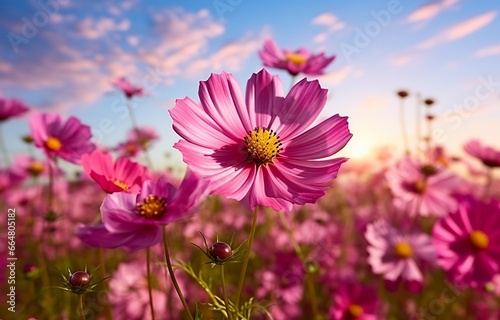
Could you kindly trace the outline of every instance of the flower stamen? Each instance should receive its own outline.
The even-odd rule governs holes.
[[[61,149],[62,147],[62,142],[57,138],[53,137],[49,137],[45,142],[45,144],[46,148],[52,151],[57,151]]]
[[[136,203],[136,213],[148,219],[158,219],[162,217],[166,212],[166,199],[158,197],[154,195],[151,195],[145,199],[142,203]]]
[[[130,188],[129,187],[128,184],[124,182],[119,180],[115,180],[113,183],[117,186],[121,188],[126,191]]]
[[[398,243],[394,245],[394,252],[397,257],[403,259],[409,258],[413,256],[413,252],[412,248],[408,243],[404,242],[398,242]]]
[[[266,166],[268,163],[272,163],[273,159],[278,156],[279,152],[282,150],[281,145],[280,138],[275,131],[262,128],[256,128],[252,131],[249,131],[247,136],[244,139],[246,150],[248,153],[248,159],[253,160],[256,164],[258,166],[262,165]]]
[[[288,53],[285,55],[285,59],[297,65],[300,65],[306,62],[307,61],[307,57],[304,56],[296,53]]]
[[[469,240],[473,247],[478,250],[482,250],[488,248],[489,244],[489,238],[484,232],[479,230],[474,230],[476,231],[472,231],[469,235]]]
[[[352,318],[356,318],[362,316],[364,312],[363,308],[360,305],[356,304],[350,304],[347,310]]]

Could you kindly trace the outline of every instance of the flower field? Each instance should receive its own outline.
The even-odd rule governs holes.
[[[392,96],[399,122],[385,124],[398,129],[397,139],[403,142],[399,149],[382,144],[366,157],[351,156],[343,150],[357,143],[350,114],[339,114],[326,107],[332,94],[321,78],[336,61],[336,55],[303,47],[291,50],[279,47],[279,38],[266,37],[255,54],[261,63],[242,81],[230,72],[212,72],[190,84],[190,92],[179,92],[169,111],[153,115],[171,120],[170,133],[176,137],[174,145],[165,145],[156,127],[138,122],[136,103],[148,99],[148,89],[124,76],[112,80],[113,93],[124,99],[129,117],[127,132],[112,146],[97,141],[92,127],[79,117],[32,107],[20,97],[0,96],[0,130],[13,121],[22,122],[30,131],[21,137],[24,153],[9,140],[1,141],[3,165],[0,169],[1,257],[0,282],[4,294],[0,302],[0,319],[127,319],[131,320],[228,319],[322,320],[419,319],[500,319],[500,146],[495,135],[487,140],[471,135],[460,143],[460,155],[430,134],[439,114],[434,98],[423,99],[408,88],[394,88]],[[172,166],[163,166],[151,150],[160,147],[165,152],[175,149],[183,159]],[[417,111],[415,144],[409,142],[407,113]]]

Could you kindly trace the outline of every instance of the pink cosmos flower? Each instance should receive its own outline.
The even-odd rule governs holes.
[[[368,225],[365,233],[365,237],[369,244],[367,250],[369,254],[368,262],[374,273],[383,275],[385,280],[386,288],[391,291],[397,290],[400,281],[403,281],[407,290],[413,293],[417,293],[423,288],[423,275],[418,265],[427,262],[432,264],[435,260],[435,250],[430,238],[426,234],[418,233],[413,233],[409,234],[401,232],[392,227],[384,220],[380,220]]]
[[[29,110],[27,106],[22,102],[16,99],[9,99],[1,97],[0,98],[0,122],[2,122],[8,119],[19,116],[25,113]]]
[[[76,117],[70,117],[65,123],[60,115],[44,113],[36,113],[31,116],[29,120],[30,127],[35,146],[41,149],[50,157],[57,156],[69,162],[75,163],[79,163],[82,155],[91,152],[95,149],[95,145],[90,142],[91,135],[90,127],[81,123]]]
[[[199,92],[200,104],[187,97],[176,101],[176,105],[170,112],[173,119],[173,129],[184,139],[173,145],[183,153],[184,162],[198,175],[206,177],[212,181],[216,194],[243,201],[252,208],[259,206],[269,206],[276,210],[291,210],[293,204],[313,203],[323,195],[329,184],[336,177],[340,166],[348,159],[342,158],[326,159],[343,148],[352,136],[348,128],[347,117],[333,116],[315,126],[311,126],[323,108],[327,97],[327,90],[320,87],[318,81],[308,81],[304,79],[294,85],[285,98],[280,79],[263,70],[249,78],[245,99],[232,75],[226,73],[214,74],[206,81],[200,82]]]
[[[386,177],[394,197],[394,204],[396,208],[409,215],[436,216],[443,216],[456,209],[456,200],[452,195],[457,189],[460,184],[458,178],[445,168],[440,166],[427,164],[421,162],[416,159],[409,157],[405,157],[399,161],[386,173]]]
[[[464,150],[469,154],[477,158],[482,161],[485,166],[493,168],[500,167],[500,150],[497,150],[492,147],[483,145],[480,141],[476,140],[471,140],[464,145]]]
[[[128,99],[130,99],[135,96],[142,96],[144,93],[144,88],[135,86],[129,82],[126,78],[122,77],[117,79],[113,82],[113,85],[122,91]]]
[[[127,140],[127,141],[120,144],[111,150],[116,151],[118,152],[120,156],[132,158],[137,157],[140,152],[144,150],[142,146],[138,141],[134,140]]]
[[[377,320],[377,311],[379,303],[378,295],[376,290],[370,287],[361,284],[357,282],[347,282],[343,283],[335,294],[334,303],[330,310],[330,320]]]
[[[260,274],[258,282],[261,286],[256,293],[257,298],[261,299],[270,296],[277,302],[271,306],[270,311],[274,319],[278,320],[293,319],[300,319],[300,308],[298,308],[304,292],[304,288],[303,283],[305,275],[304,267],[295,253],[289,252],[284,252],[276,251],[273,255],[275,262],[266,264],[270,266],[269,270],[265,270]]]
[[[276,44],[272,39],[269,39],[264,42],[263,50],[259,51],[259,55],[265,66],[285,70],[294,76],[300,73],[307,75],[320,75],[324,74],[324,70],[335,58],[335,56],[327,57],[323,53],[319,54],[311,54],[306,48],[301,48],[295,51],[291,51],[286,49],[282,50],[278,48]]]
[[[500,201],[492,200],[488,202],[482,202],[469,197],[461,197],[458,210],[436,223],[433,229],[433,242],[438,253],[437,263],[445,270],[452,281],[475,287],[481,286],[492,279],[500,270],[500,234],[498,226],[500,225]]]
[[[48,172],[48,162],[40,160],[33,157],[28,156],[21,154],[15,155],[15,162],[12,168],[15,171],[20,175],[26,176],[37,177],[44,174]]]
[[[148,127],[143,127],[141,128],[133,129],[128,132],[127,136],[127,140],[131,142],[136,142],[143,149],[147,149],[147,148],[151,143],[151,142],[155,141],[159,139],[159,136],[157,132],[154,128]]]
[[[128,249],[133,250],[150,247],[161,240],[162,232],[162,226],[188,217],[193,214],[195,208],[209,192],[208,183],[199,179],[189,172],[178,189],[162,177],[155,182],[148,180],[143,183],[140,194],[133,194],[122,192],[107,195],[101,207],[101,211],[103,224],[92,226],[83,226],[77,229],[77,234],[83,242],[90,246],[112,248],[122,246]]]
[[[129,263],[121,263],[109,281],[110,292],[109,293],[109,301],[113,307],[114,318],[134,320],[151,320],[149,301],[147,273],[145,263],[137,261]],[[166,310],[169,303],[164,289],[166,285],[165,277],[156,275],[161,275],[162,267],[156,264],[152,264],[152,274],[155,278],[155,282],[159,287],[155,286],[152,291],[155,315],[159,319],[173,319],[179,314],[171,310]],[[179,304],[174,298],[172,303]],[[180,310],[177,304],[175,310]]]
[[[100,150],[96,150],[90,154],[83,155],[82,160],[82,166],[85,172],[107,193],[121,192],[123,191],[129,193],[138,193],[143,183],[147,179],[148,173],[147,168],[141,165],[131,161],[125,157],[121,157],[114,163],[112,157],[109,153]]]
[[[25,175],[21,174],[16,170],[13,170],[11,166],[10,168],[0,168],[0,193],[1,193],[13,187],[22,183],[26,177]]]

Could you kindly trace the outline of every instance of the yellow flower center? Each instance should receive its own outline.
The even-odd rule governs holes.
[[[46,148],[52,151],[57,151],[61,149],[62,145],[61,141],[57,138],[53,137],[49,137],[45,142],[45,144]]]
[[[166,203],[165,199],[152,195],[145,199],[143,203],[136,203],[136,213],[148,219],[158,219],[162,217],[166,212]]]
[[[297,65],[300,65],[306,62],[307,61],[307,57],[305,57],[302,55],[295,53],[288,53],[285,55],[285,59]]]
[[[128,191],[129,187],[125,182],[119,180],[115,180],[114,183],[117,186],[121,188],[126,191],[127,189]]]
[[[28,166],[27,170],[32,176],[36,176],[40,175],[43,171],[44,170],[44,166],[42,163],[38,162],[33,162]]]
[[[489,245],[489,238],[484,232],[477,230],[470,232],[469,237],[470,243],[471,243],[473,247],[479,250],[486,249]]]
[[[405,242],[398,242],[394,247],[394,252],[396,256],[402,259],[406,259],[407,258],[412,257],[413,253],[412,247],[407,243]]]
[[[275,131],[262,128],[256,128],[252,131],[249,131],[247,136],[244,139],[246,150],[248,153],[248,159],[254,161],[257,166],[262,165],[266,166],[268,163],[272,163],[272,160],[277,157],[282,145]]]
[[[415,192],[421,194],[425,191],[426,187],[426,181],[424,180],[419,180],[415,182],[414,185]]]
[[[360,317],[364,312],[363,308],[359,305],[355,304],[351,304],[350,306],[349,304],[348,310],[349,314],[354,318]]]

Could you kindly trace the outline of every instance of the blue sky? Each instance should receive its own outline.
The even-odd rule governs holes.
[[[478,138],[498,148],[500,109],[500,8],[495,1],[440,0],[436,1],[265,1],[233,0],[163,1],[94,1],[44,0],[4,2],[0,6],[0,95],[20,98],[34,109],[77,116],[92,128],[99,143],[110,146],[123,141],[131,120],[124,114],[122,95],[110,85],[112,80],[123,75],[135,83],[146,87],[149,94],[134,101],[139,124],[155,127],[163,139],[153,148],[153,155],[159,164],[179,161],[181,155],[171,147],[178,138],[172,129],[168,110],[174,106],[175,99],[189,96],[195,99],[199,81],[207,79],[211,72],[227,71],[234,74],[243,88],[251,73],[263,68],[257,54],[265,39],[272,37],[280,47],[292,49],[306,47],[314,52],[324,51],[328,55],[336,55],[336,59],[327,69],[327,74],[319,78],[321,85],[329,90],[329,97],[324,116],[336,113],[349,116],[350,127],[354,137],[341,155],[352,157],[362,156],[375,146],[386,145],[401,147],[401,141],[396,90],[403,88],[410,91],[406,111],[412,142],[414,137],[415,108],[417,93],[423,98],[431,97],[437,101],[432,111],[437,116],[433,132],[436,141],[447,146],[455,153],[460,153],[462,144],[469,139]],[[3,129],[11,153],[26,151],[18,137],[29,132],[25,117],[6,123]],[[286,90],[291,82],[287,73],[271,70],[281,76]],[[111,129],[107,130],[101,124],[111,121]],[[164,158],[166,152],[172,153],[169,161]]]

